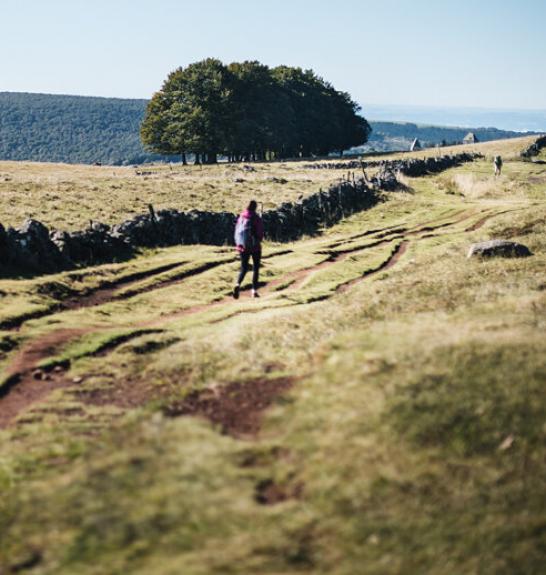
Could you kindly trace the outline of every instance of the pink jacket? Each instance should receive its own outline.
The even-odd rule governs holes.
[[[258,241],[256,246],[250,253],[261,253],[261,242],[264,236],[264,231],[263,222],[260,216],[255,212],[251,212],[245,209],[239,216],[237,223],[242,218],[252,218],[253,222],[253,230],[256,237]],[[239,245],[235,248],[241,253],[245,252],[244,247]]]

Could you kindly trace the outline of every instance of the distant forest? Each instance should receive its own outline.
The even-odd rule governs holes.
[[[77,163],[97,163],[119,165],[137,164],[161,159],[162,156],[145,151],[140,141],[139,131],[148,100],[126,99],[0,92],[0,159]]]
[[[139,131],[148,104],[147,100],[69,96],[0,92],[0,160],[22,160],[92,164],[96,162],[113,165],[130,165],[165,159],[178,162],[179,156],[163,156],[147,152],[141,145]],[[451,142],[460,141],[470,129],[421,126],[409,123],[371,122],[372,132],[363,151],[407,149],[413,138],[418,137],[423,145],[433,145],[442,141]],[[478,128],[472,130],[481,141],[521,136],[518,132],[503,131],[492,128]]]

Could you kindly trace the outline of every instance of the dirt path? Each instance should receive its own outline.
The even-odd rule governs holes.
[[[9,330],[19,330],[22,325],[30,320],[43,318],[60,312],[97,306],[113,301],[126,299],[145,292],[163,288],[223,264],[227,262],[222,260],[215,262],[208,262],[199,267],[184,271],[169,278],[152,285],[125,291],[119,295],[118,292],[125,287],[167,272],[173,269],[187,265],[188,262],[179,262],[136,273],[117,280],[108,281],[84,294],[68,298],[47,309],[24,315],[6,320],[0,324],[0,329]]]
[[[515,208],[517,209],[512,209],[499,212],[494,212],[486,215],[470,226],[464,230],[466,232],[470,232],[475,231],[479,229],[492,218],[501,215],[513,212],[523,208]]]
[[[68,342],[84,334],[90,330],[62,329],[45,335],[31,342],[19,352],[11,366],[4,384],[0,388],[0,429],[7,427],[19,414],[31,405],[41,400],[54,390],[71,384],[64,375],[68,365],[53,366],[46,370],[38,367],[42,361],[54,355]]]
[[[18,331],[24,323],[34,319],[39,319],[65,311],[94,307],[116,301],[122,301],[138,295],[166,288],[220,266],[234,263],[232,258],[219,259],[221,260],[209,261],[192,269],[186,270],[151,285],[136,287],[132,289],[124,289],[133,284],[137,284],[144,279],[148,279],[186,265],[187,261],[178,262],[140,272],[115,280],[105,282],[98,287],[84,294],[66,299],[46,309],[12,318],[0,323],[0,329]],[[268,255],[263,258],[268,259],[288,254],[293,250],[281,250]]]
[[[254,437],[260,430],[263,413],[270,407],[279,396],[286,393],[294,384],[294,378],[285,377],[273,379],[259,379],[242,382],[234,382],[224,386],[212,387],[192,392],[186,396],[183,400],[171,402],[164,407],[163,411],[167,416],[172,417],[187,415],[204,417],[220,428],[221,432],[240,439]]]
[[[47,396],[52,390],[72,384],[65,374],[70,365],[58,366],[48,371],[36,370],[42,361],[55,355],[73,340],[93,331],[92,327],[79,330],[60,329],[31,342],[17,355],[8,372],[8,378],[0,390],[0,428],[8,426],[15,418],[29,407]],[[459,218],[435,225],[431,222],[422,223],[409,230],[398,226],[362,233],[360,237],[379,233],[378,240],[369,244],[335,252],[318,252],[327,256],[323,261],[308,268],[289,273],[265,285],[261,291],[265,295],[271,294],[277,286],[289,282],[280,292],[300,290],[310,276],[359,252],[400,240],[389,257],[376,268],[364,272],[362,276],[339,285],[334,293],[345,293],[358,283],[396,265],[408,248],[410,237],[430,237],[426,232],[447,228],[476,215],[473,211],[465,211]],[[104,355],[132,337],[155,331],[167,322],[221,307],[234,301],[230,295],[215,302],[194,306],[160,319],[155,318],[138,326],[141,330],[111,342],[99,351]],[[71,309],[99,305],[115,298],[115,291],[120,288],[118,284],[73,301]],[[198,268],[184,272],[175,278],[170,278],[158,286],[148,286],[139,293],[179,282],[191,275],[196,275],[214,267],[208,263]],[[504,212],[488,213],[464,231],[473,231],[480,228],[491,218]],[[212,323],[223,321],[250,310],[238,310]],[[269,255],[273,257],[286,254],[289,250]],[[343,245],[338,241],[328,247]],[[268,309],[261,306],[256,312]],[[228,263],[223,261],[215,265]]]

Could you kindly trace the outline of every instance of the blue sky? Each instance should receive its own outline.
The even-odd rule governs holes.
[[[542,0],[397,0],[367,1],[277,0],[273,3],[243,0],[131,0],[0,0],[2,31],[0,38],[0,90],[149,98],[172,69],[212,55],[226,62],[255,58],[271,66],[285,64],[311,68],[363,104],[389,105],[456,106],[497,108],[546,109],[546,2]]]

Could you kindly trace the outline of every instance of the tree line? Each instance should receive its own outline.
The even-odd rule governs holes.
[[[341,92],[310,70],[285,66],[271,68],[256,61],[248,61],[226,65],[216,59],[210,58],[170,72],[162,87],[149,102],[140,131],[142,142],[148,150],[162,154],[178,154],[185,163],[188,152],[194,154],[196,162],[215,163],[220,153],[230,161],[264,160],[327,155],[332,152],[339,152],[366,142],[371,131],[368,122],[358,114],[360,107],[346,92]]]

